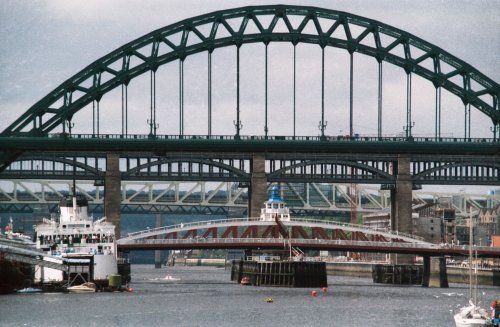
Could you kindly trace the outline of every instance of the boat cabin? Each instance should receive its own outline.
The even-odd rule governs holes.
[[[280,196],[280,189],[278,185],[274,185],[271,190],[271,195],[269,199],[264,202],[264,206],[261,210],[260,220],[265,221],[275,221],[276,216],[282,221],[290,221],[289,209],[286,206],[284,200]]]

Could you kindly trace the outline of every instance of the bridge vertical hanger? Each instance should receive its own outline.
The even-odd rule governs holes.
[[[92,103],[92,136],[95,136],[96,132],[96,115],[95,100],[93,100]]]
[[[296,47],[297,43],[295,40],[293,43],[293,139],[295,139],[296,135]]]
[[[470,114],[469,100],[467,96],[465,95],[461,97],[464,104],[464,141],[466,141],[468,137],[468,122],[470,125],[470,118],[468,114]],[[469,91],[471,91],[470,84],[470,78],[467,74],[462,74],[463,80],[463,86],[464,90]],[[470,133],[469,136],[470,138]]]
[[[183,67],[184,58],[180,58],[179,61],[179,134],[181,138],[183,137],[184,133],[184,65]]]
[[[123,83],[121,88],[122,94],[122,136],[124,135],[128,135],[128,82],[124,83]]]
[[[382,68],[383,70],[382,60],[377,59],[378,63],[378,125],[378,129],[377,127],[379,140],[382,136],[382,98],[383,94],[382,93],[383,73]]]
[[[442,80],[439,77],[433,78],[432,82],[435,88],[435,140],[438,141],[441,137],[441,94]],[[441,70],[439,56],[435,54],[430,54],[433,60],[434,71],[439,75],[442,75]]]
[[[354,51],[350,50],[349,49],[350,57],[350,115],[350,125],[349,129],[350,131],[350,135],[351,139],[354,135],[353,124],[353,115],[354,117],[353,108],[353,55]]]
[[[150,119],[147,121],[150,127],[150,131],[149,136],[152,137],[156,137],[156,131],[159,126],[156,122],[156,69],[158,68],[152,68],[150,74],[150,97],[151,95],[150,104]]]
[[[441,136],[441,86],[436,86],[436,91],[435,100],[436,106],[435,131],[435,139],[437,140],[442,137]]]
[[[412,122],[411,104],[412,82],[412,75],[411,71],[407,70],[406,72],[407,76],[407,116],[406,126],[403,128],[405,132],[406,139],[412,139],[412,127],[414,126],[414,122]]]
[[[497,140],[497,131],[499,131],[500,126],[500,122],[493,120],[493,126],[489,128],[491,129],[489,130],[493,132],[493,141],[496,142]],[[498,100],[497,96],[493,95],[493,107],[495,110],[499,110],[498,105]]]
[[[100,133],[100,99],[97,99],[97,107],[96,105],[97,119],[96,124],[97,130],[97,134],[99,137]]]
[[[321,93],[321,119],[319,129],[320,127],[321,134],[320,139],[323,140],[325,139],[325,128],[327,123],[325,122],[324,111],[324,96],[325,92],[324,91],[325,71],[325,62],[324,49],[326,45],[325,44],[321,44],[322,56],[322,68]]]
[[[465,101],[464,104],[464,140],[467,140],[467,131],[468,115],[467,108],[468,110],[468,105]]]
[[[234,124],[236,128],[236,132],[235,139],[240,139],[240,130],[242,126],[240,119],[240,49],[241,45],[239,42],[237,45],[236,43],[237,55],[236,76],[236,87],[237,94],[236,113],[236,121],[233,121]]]
[[[213,49],[208,50],[208,65],[207,63],[208,69],[208,119],[208,136],[211,137],[212,133],[212,55]]]
[[[467,137],[470,142],[471,134],[471,107],[470,103],[468,103],[467,108],[468,124],[467,123],[468,129],[468,135]]]
[[[268,137],[268,46],[269,42],[265,40],[264,45],[265,43],[265,127],[264,125],[265,139],[269,138]]]

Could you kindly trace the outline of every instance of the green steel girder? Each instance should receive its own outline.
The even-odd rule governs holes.
[[[62,156],[31,153],[22,157],[18,157],[17,160],[9,162],[9,166],[15,163],[22,168],[18,170],[11,166],[5,170],[10,171],[10,178],[18,178],[22,179],[31,178],[42,178],[47,177],[47,171],[58,173],[51,175],[54,178],[60,179],[77,177],[79,179],[89,179],[98,180],[104,178],[104,172],[94,167],[78,160],[79,156],[75,154],[74,159],[73,157],[61,155]],[[55,167],[51,170],[44,168],[43,165],[45,162],[53,164],[58,163],[63,164],[63,170],[57,170]],[[11,171],[16,171],[19,173],[13,175]],[[39,165],[39,167],[35,169],[35,165]],[[70,167],[70,169],[66,169],[66,167]],[[93,159],[97,159],[95,156]]]
[[[274,171],[269,174],[268,180],[271,181],[286,179],[289,173],[294,174],[294,169],[299,168],[305,168],[309,166],[324,165],[337,165],[347,167],[358,170],[367,174],[362,176],[357,172],[354,174],[353,179],[366,181],[367,180],[372,180],[381,183],[395,183],[395,177],[389,173],[364,163],[358,162],[355,160],[332,160],[324,159],[322,160],[309,160],[302,162],[293,164],[283,168]],[[328,177],[333,177],[333,174],[325,172],[321,179],[330,182]],[[311,174],[307,173],[308,178],[310,179],[314,178],[315,173]],[[349,174],[341,174],[345,176]],[[344,177],[343,181],[345,181]]]
[[[480,160],[458,160],[450,162],[443,162],[425,170],[413,172],[413,181],[417,183],[420,182],[425,181],[426,184],[433,179],[438,183],[452,179],[463,182],[468,178],[475,179],[476,181],[482,178],[486,181],[493,181],[493,185],[498,185],[500,182],[500,162],[498,158],[491,158],[489,159],[483,158]],[[454,168],[468,168],[478,170],[482,168],[490,170],[485,172],[485,176],[478,177],[476,176],[467,176],[467,172],[463,173],[464,176],[460,173],[458,177],[453,171]],[[438,172],[444,172],[441,174]]]
[[[189,152],[245,152],[249,153],[256,152],[296,152],[352,153],[390,154],[401,153],[446,155],[450,154],[457,155],[461,154],[500,155],[500,147],[498,143],[486,142],[467,142],[461,141],[451,142],[432,142],[384,141],[368,141],[364,142],[350,141],[290,140],[249,140],[227,139],[214,140],[192,139],[129,139],[109,138],[104,142],[98,138],[93,139],[37,137],[33,136],[25,137],[5,137],[0,135],[0,146],[6,151],[38,151],[42,149],[49,151],[84,151],[89,152],[98,151],[143,152],[146,148],[155,153],[174,152],[178,151]]]
[[[154,31],[135,40],[100,58],[60,85],[35,104],[1,133],[5,136],[14,135],[44,135],[66,121],[70,121],[75,113],[93,101],[99,101],[103,95],[115,88],[148,71],[155,71],[160,66],[175,60],[184,60],[187,56],[204,51],[212,52],[215,48],[258,42],[284,42],[317,44],[323,47],[330,46],[345,49],[351,53],[356,52],[374,57],[378,62],[385,61],[403,68],[407,73],[414,73],[432,82],[435,87],[443,87],[490,118],[495,126],[500,124],[500,111],[498,101],[500,97],[500,86],[475,68],[438,47],[427,42],[411,34],[380,22],[344,12],[312,7],[274,5],[270,6],[253,6],[219,11],[184,20]],[[365,29],[358,37],[353,37],[350,28],[353,24]],[[433,69],[429,70],[420,64],[429,58],[433,61]],[[361,43],[366,37],[373,37],[375,46],[369,46]],[[338,29],[343,30],[346,37],[342,39],[333,37],[334,32]],[[383,46],[380,35],[393,39],[392,43]],[[290,18],[298,16],[301,22],[295,29]],[[444,73],[441,68],[441,63],[445,63],[451,67],[451,71]],[[451,79],[458,75],[462,76],[463,84],[459,85]],[[391,52],[399,47],[403,47],[404,57]],[[275,28],[281,21],[287,30],[278,32]],[[325,32],[321,24],[325,20],[332,24]],[[268,27],[262,24],[263,17],[272,18]],[[312,24],[315,34],[307,34],[306,27]],[[417,49],[422,55],[413,57],[411,49]],[[481,96],[491,96],[491,104],[484,101]],[[219,37],[218,31],[224,29],[227,36]],[[477,83],[477,89],[471,88],[471,79]],[[257,30],[250,32],[249,24],[253,24]],[[203,33],[203,27],[208,27],[209,35]],[[234,20],[240,20],[236,27],[232,28]],[[189,43],[195,36],[199,42]]]
[[[163,159],[152,161],[133,168],[122,174],[122,179],[134,179],[137,175],[141,175],[141,171],[148,170],[153,167],[157,167],[164,164],[175,163],[194,163],[205,166],[210,167],[215,167],[225,171],[231,175],[226,178],[229,180],[235,180],[250,181],[250,173],[245,172],[237,168],[224,163],[208,159],[196,158],[191,158],[182,160],[175,158],[163,158]],[[194,175],[195,180],[200,181],[200,175]],[[142,180],[147,177],[152,174],[147,174],[147,176],[143,176]],[[173,175],[178,179],[179,177],[177,175]]]

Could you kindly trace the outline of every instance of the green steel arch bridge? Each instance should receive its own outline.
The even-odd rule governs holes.
[[[380,22],[344,12],[312,7],[274,5],[229,9],[187,19],[156,30],[124,45],[92,63],[61,84],[21,115],[0,134],[0,179],[42,178],[95,180],[104,182],[110,199],[120,193],[120,180],[193,181],[236,181],[249,188],[250,216],[256,213],[265,198],[267,182],[314,182],[379,184],[392,191],[394,217],[410,215],[411,191],[424,184],[471,185],[500,185],[500,128],[499,84],[472,66],[437,46],[409,33]],[[270,87],[270,53],[275,44],[288,44],[293,58],[290,65],[274,60],[290,77],[279,80],[290,86],[289,96],[278,101],[291,103],[286,111],[278,110]],[[390,133],[395,122],[387,118],[383,100],[401,94],[384,93],[384,69],[387,65],[398,68],[405,78],[405,105],[391,110],[390,114],[405,117],[401,133]],[[370,86],[378,96],[371,110],[355,105],[355,59],[371,57],[378,72],[377,81]],[[338,109],[328,101],[333,97],[327,81],[331,76],[327,67],[334,56],[331,49],[342,51],[347,59],[349,89],[345,107]],[[432,108],[426,110],[426,127],[434,132],[424,135],[416,133],[414,101],[416,77],[433,86]],[[255,95],[243,93],[243,63],[263,71],[263,105],[258,108],[242,100]],[[297,98],[311,92],[307,86],[299,87],[301,62],[308,72],[306,77],[320,80],[320,105],[297,106]],[[139,126],[129,105],[129,90],[140,79],[147,80],[146,105],[140,108],[140,117],[148,123]],[[197,78],[206,80],[206,89],[185,84],[184,67],[199,59],[202,54],[206,55],[205,66],[197,72]],[[158,103],[165,88],[156,87],[163,73],[170,76],[168,88],[177,91],[178,105],[166,108]],[[304,46],[318,50],[317,72],[299,60]],[[371,129],[376,130],[373,134],[358,132],[356,122],[372,111]],[[254,49],[259,44],[264,54],[263,67],[256,67],[245,49]],[[463,117],[462,127],[451,136],[444,132],[455,117]],[[234,92],[224,104],[214,106],[214,96],[227,89]],[[218,88],[213,82],[215,74],[221,74],[235,85]],[[204,98],[204,104],[190,111],[184,103],[194,97]],[[108,201],[107,217],[119,216],[119,203]],[[235,50],[231,58],[215,64],[218,54],[226,49]],[[459,105],[442,106],[442,97],[454,97]],[[261,124],[258,132],[245,133],[243,126]],[[402,232],[412,231],[409,222],[395,228]],[[160,123],[169,126],[160,134]],[[173,73],[165,67],[179,68]]]

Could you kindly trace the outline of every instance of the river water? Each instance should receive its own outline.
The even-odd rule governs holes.
[[[451,284],[449,289],[424,288],[417,286],[395,286],[375,284],[369,279],[328,276],[328,292],[323,293],[321,289],[305,288],[279,288],[242,286],[230,281],[230,272],[222,268],[206,267],[164,267],[156,270],[152,265],[132,265],[132,293],[105,293],[85,294],[51,293],[0,295],[0,326],[132,326],[136,327],[149,326],[288,326],[454,326],[452,315],[460,305],[465,304],[468,293],[467,285]],[[487,304],[500,295],[500,287],[486,287],[481,287],[480,297]],[[167,275],[180,280],[164,280]],[[310,295],[314,289],[318,292],[316,298]],[[270,297],[274,299],[273,304],[265,301]]]

